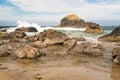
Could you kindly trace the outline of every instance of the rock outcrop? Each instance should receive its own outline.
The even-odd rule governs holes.
[[[88,33],[96,33],[100,34],[104,32],[102,28],[101,28],[99,24],[94,23],[90,22],[87,22],[86,25],[87,27],[85,31],[83,32]]]
[[[8,36],[8,34],[1,32],[0,33],[0,39],[3,39]]]
[[[118,27],[114,29],[111,33],[98,38],[99,41],[110,42],[120,42],[120,26],[118,26]]]
[[[20,45],[14,52],[15,55],[19,58],[35,58],[41,55],[40,54],[40,53],[38,49],[31,46],[32,45],[25,44],[24,45]]]
[[[44,43],[49,45],[50,44],[57,44],[62,43],[69,37],[67,35],[61,32],[58,32],[52,29],[47,29],[49,30],[45,30],[37,35],[25,38],[31,41],[40,41],[44,42]]]
[[[38,32],[36,28],[32,27],[22,27],[17,29],[14,31],[18,31],[27,32]]]
[[[70,15],[65,16],[61,21],[60,27],[74,27],[75,28],[84,27],[84,23],[85,23],[83,19],[79,18],[80,17],[74,14],[70,14]]]
[[[79,28],[88,28],[84,31],[87,33],[103,33],[104,32],[100,25],[95,23],[90,22],[86,22],[78,16],[74,14],[70,14],[66,16],[65,16],[61,21],[60,25],[57,27],[67,28],[65,27]]]
[[[39,56],[40,54],[40,53],[38,49],[33,47],[30,45],[23,43],[18,42],[16,43],[15,41],[14,43],[4,44],[0,46],[0,56],[5,56],[10,55],[8,54],[14,55],[19,58],[34,58]]]
[[[102,56],[104,51],[105,51],[105,48],[100,44],[88,42],[84,42],[80,44],[77,44],[70,49],[71,52],[74,53],[82,53],[94,56]]]

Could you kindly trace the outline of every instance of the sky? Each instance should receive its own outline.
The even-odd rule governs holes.
[[[16,25],[16,23],[18,20],[32,22],[36,23],[40,25],[49,26],[53,26],[58,25],[60,24],[60,20],[65,16],[69,14],[74,14],[78,15],[78,16],[86,21],[90,22],[94,22],[98,23],[103,26],[107,26],[120,25],[120,0],[0,0],[0,26],[3,25]]]

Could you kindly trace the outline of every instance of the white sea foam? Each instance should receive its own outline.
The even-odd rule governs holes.
[[[75,30],[84,31],[86,29],[84,28],[62,28],[48,27],[40,27],[38,24],[34,23],[30,23],[26,21],[17,21],[17,25],[19,26],[16,27],[8,28],[7,31],[9,33],[14,31],[18,28],[23,27],[33,27],[37,29],[38,31],[39,32],[43,32],[41,31],[49,29],[62,30]]]

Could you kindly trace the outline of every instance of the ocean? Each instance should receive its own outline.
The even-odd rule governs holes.
[[[108,34],[114,30],[117,26],[102,26],[102,27],[104,31],[104,33],[102,34],[96,34],[84,33],[85,28],[59,28],[44,26],[39,26],[35,24],[33,24],[37,27],[35,27],[38,31],[38,33],[31,32],[27,32],[25,33],[29,36],[37,34],[40,32],[44,31],[42,30],[50,29],[54,29],[54,30],[62,32],[66,34],[71,37],[76,37],[81,36],[86,38],[88,42],[89,41],[97,41],[98,37],[102,36],[106,34]],[[0,28],[8,28],[8,30],[6,31],[11,32],[15,30],[15,29],[20,27],[19,25],[18,27],[12,26],[0,26]]]

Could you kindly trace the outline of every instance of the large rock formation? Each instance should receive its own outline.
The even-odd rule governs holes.
[[[57,27],[67,28],[65,27],[79,28],[87,28],[85,32],[88,33],[103,33],[103,31],[99,24],[94,23],[90,22],[86,22],[78,16],[74,14],[70,14],[70,15],[65,16],[61,21],[60,25]]]
[[[84,23],[85,23],[83,19],[79,18],[80,17],[74,14],[72,14],[65,16],[61,21],[61,22],[60,26],[63,27],[76,27],[74,28],[84,27]]]
[[[27,32],[38,32],[36,28],[32,27],[22,27],[17,29],[14,31],[18,31]]]
[[[118,27],[114,29],[111,33],[98,38],[99,41],[112,42],[120,42],[120,26],[118,26]]]

